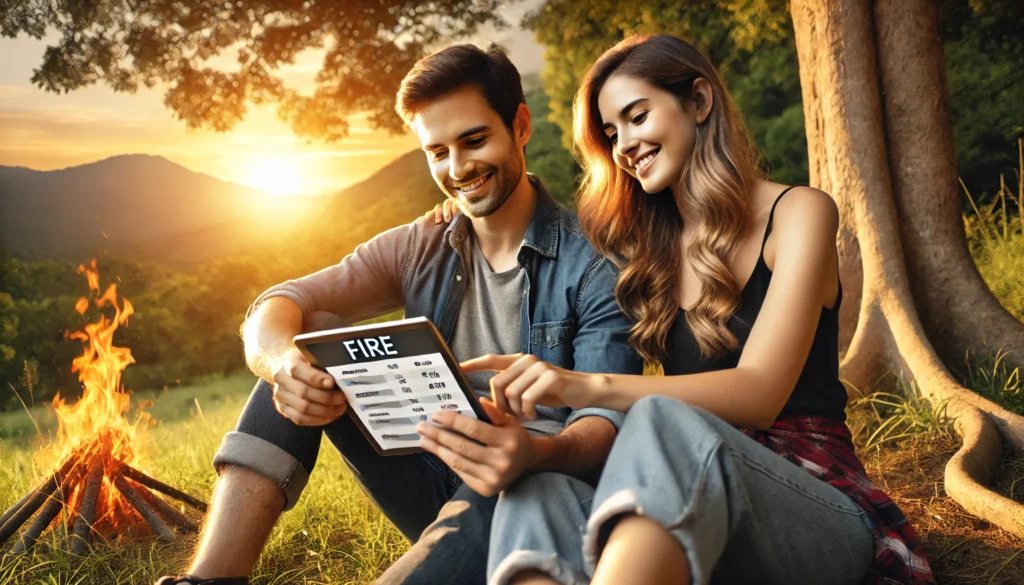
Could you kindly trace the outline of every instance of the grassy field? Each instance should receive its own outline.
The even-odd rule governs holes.
[[[1023,542],[966,514],[942,491],[942,466],[959,444],[943,411],[916,397],[913,384],[905,384],[902,395],[876,393],[850,406],[850,425],[870,474],[893,496],[919,529],[941,583],[1019,583],[1024,570]],[[282,517],[254,574],[253,584],[266,585],[298,583],[309,585],[370,582],[408,548],[402,537],[364,496],[332,446],[325,444],[304,496],[295,509]],[[161,422],[145,431],[141,445],[145,469],[156,477],[207,500],[216,477],[209,463],[224,433],[231,429],[251,387],[252,377],[241,374],[155,394],[140,393],[138,399],[154,399],[150,412]],[[167,545],[150,537],[126,538],[97,546],[92,554],[74,567],[63,553],[55,552],[56,537],[44,537],[33,554],[7,558],[0,562],[0,585],[29,584],[150,584],[159,575],[183,570],[197,539],[194,534]],[[32,461],[40,441],[38,435],[27,434],[0,440],[0,508],[4,509],[43,478]],[[996,484],[1001,492],[1024,502],[1024,460],[1008,460]],[[26,412],[0,414],[1,428],[35,428]]]
[[[363,495],[334,448],[325,444],[304,496],[294,510],[282,517],[256,570],[254,582],[265,585],[290,583],[325,584],[369,582],[408,548],[403,538]],[[144,468],[157,478],[208,500],[215,478],[210,462],[223,434],[231,430],[252,385],[252,376],[240,374],[156,394],[140,392],[139,399],[156,399],[150,411],[159,423],[145,432],[141,444]],[[64,555],[47,550],[56,543],[53,536],[40,542],[35,553],[0,561],[0,585],[43,584],[91,585],[100,583],[151,584],[158,575],[183,571],[197,538],[192,534],[169,544],[154,542],[152,538],[101,545],[83,562],[74,568]],[[17,437],[9,436],[0,441],[0,508],[5,509],[44,478],[32,461],[40,439],[26,432]],[[34,429],[26,412],[0,414],[0,429]]]

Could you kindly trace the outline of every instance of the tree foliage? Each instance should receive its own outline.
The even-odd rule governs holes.
[[[305,256],[239,255],[209,261],[187,269],[171,269],[152,262],[141,263],[117,257],[100,256],[97,260],[103,291],[109,283],[117,283],[119,295],[132,302],[136,312],[115,334],[113,344],[130,349],[136,363],[126,368],[123,381],[127,388],[134,390],[174,386],[206,375],[236,372],[246,367],[238,331],[250,302],[265,288],[332,263],[337,254],[349,251],[358,242],[349,242],[339,250],[326,243]],[[18,407],[17,391],[27,403],[30,390],[36,403],[58,393],[75,396],[82,388],[71,368],[72,359],[82,353],[82,342],[67,339],[64,332],[82,330],[87,322],[95,322],[100,315],[93,305],[81,317],[74,308],[78,297],[91,295],[84,276],[77,274],[77,264],[70,261],[25,261],[8,257],[0,261],[5,293],[0,293],[0,410]],[[32,380],[24,379],[28,367]]]
[[[503,24],[495,14],[499,0],[434,0],[415,2],[392,0],[224,0],[69,0],[57,3],[46,0],[6,0],[0,4],[0,33],[9,38],[24,33],[38,38],[55,29],[61,40],[47,49],[31,80],[46,91],[67,92],[102,81],[116,91],[134,92],[141,86],[167,85],[164,104],[190,127],[227,131],[244,118],[250,104],[276,103],[278,115],[301,137],[329,141],[346,138],[351,114],[368,112],[371,127],[397,131],[403,126],[393,109],[394,97],[404,75],[430,48],[447,39],[471,34],[483,23]],[[280,72],[301,53],[314,48],[325,52],[313,94],[304,94],[286,84]]]
[[[603,51],[630,33],[668,33],[688,39],[704,52],[723,75],[739,108],[743,112],[776,180],[797,183],[807,181],[806,150],[797,63],[786,3],[778,0],[693,1],[647,0],[625,3],[608,0],[577,2],[569,0],[550,0],[528,16],[523,25],[531,28],[548,53],[547,66],[542,76],[545,90],[551,98],[551,119],[563,130],[563,144],[568,149],[571,143],[572,98],[585,71]]]
[[[580,170],[570,153],[563,145],[562,140],[563,134],[561,129],[549,120],[550,113],[549,98],[542,89],[538,88],[526,92],[525,97],[533,119],[533,131],[526,150],[528,170],[542,179],[548,192],[555,198],[564,204],[573,206],[577,184],[576,180]]]
[[[989,201],[998,190],[998,174],[1006,174],[1008,183],[1014,183],[1013,172],[1017,165],[1016,139],[1024,134],[1024,108],[1020,91],[1024,86],[1024,3],[1014,0],[944,0],[941,4],[941,21],[958,169],[965,182],[982,202]]]
[[[551,98],[551,119],[563,130],[563,143],[567,149],[571,141],[571,100],[586,69],[606,49],[629,34],[663,32],[688,39],[706,55],[721,72],[739,109],[743,112],[774,180],[789,184],[808,181],[806,142],[798,65],[787,1],[775,0],[637,0],[633,2],[550,0],[528,16],[524,24],[533,30],[549,56],[543,77],[545,90]],[[1024,5],[1015,0],[942,0],[943,38],[959,172],[968,185],[976,186],[983,202],[997,189],[1000,172],[1012,177],[1015,166],[1015,141],[1024,131],[1019,89],[1024,86]]]

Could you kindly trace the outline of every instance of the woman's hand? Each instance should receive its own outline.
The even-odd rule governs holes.
[[[494,355],[490,354],[464,362],[460,365],[463,372],[494,370],[499,372],[491,381],[492,397],[499,409],[508,413],[525,416],[531,419],[536,418],[536,406],[583,408],[589,406],[594,406],[607,382],[607,376],[571,371],[549,364],[530,354]]]
[[[433,219],[435,224],[450,222],[457,210],[455,201],[452,199],[446,199],[441,203],[437,204],[433,209],[425,213],[423,217],[427,221]]]

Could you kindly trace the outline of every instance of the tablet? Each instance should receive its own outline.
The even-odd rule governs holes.
[[[489,421],[476,396],[443,338],[430,320],[420,317],[296,335],[293,341],[310,363],[334,376],[339,391],[344,392],[348,402],[347,412],[379,454],[400,455],[422,452],[416,427],[421,421],[430,421],[433,413],[442,410],[451,410],[484,421]]]

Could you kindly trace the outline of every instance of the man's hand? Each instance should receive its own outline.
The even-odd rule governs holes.
[[[301,426],[321,426],[334,421],[344,413],[348,403],[342,391],[332,390],[336,381],[328,374],[313,367],[296,347],[285,352],[278,367],[274,371],[274,402],[276,410],[284,416]]]
[[[434,422],[456,432],[424,422],[418,425],[417,432],[421,435],[420,446],[441,459],[474,491],[484,496],[495,496],[535,464],[536,454],[534,440],[516,418],[501,412],[489,401],[485,399],[480,401],[494,425],[456,413],[443,410],[432,415]]]

